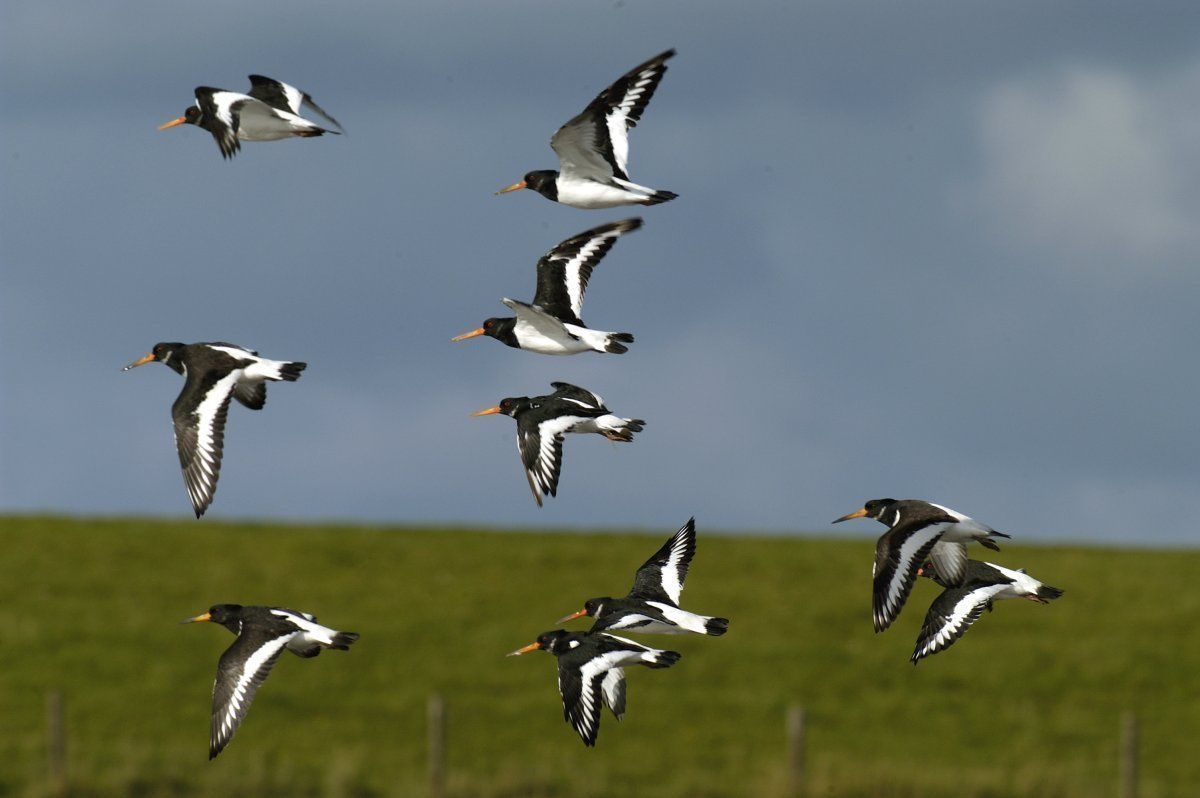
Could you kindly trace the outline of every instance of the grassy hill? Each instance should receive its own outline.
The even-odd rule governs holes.
[[[995,560],[1027,569],[1067,593],[1050,607],[1010,600],[982,619],[957,646],[914,667],[908,661],[918,626],[937,588],[923,579],[894,628],[876,636],[870,624],[870,542],[723,537],[699,523],[700,546],[684,596],[684,607],[732,618],[730,633],[721,638],[645,636],[644,641],[685,655],[672,670],[630,672],[628,714],[622,724],[605,715],[596,750],[586,750],[562,719],[552,656],[503,658],[591,596],[625,592],[635,569],[674,529],[654,530],[654,537],[178,522],[0,518],[0,795],[47,795],[45,693],[56,688],[65,694],[72,794],[103,796],[407,796],[425,794],[426,700],[433,690],[447,698],[450,796],[779,796],[785,787],[784,717],[789,703],[800,702],[808,712],[808,794],[826,796],[1115,796],[1120,713],[1136,709],[1142,727],[1142,798],[1193,795],[1200,778],[1200,634],[1199,552],[1008,546]],[[216,762],[206,762],[210,688],[217,658],[233,637],[219,626],[176,624],[218,602],[280,604],[314,612],[327,624],[363,634],[355,648],[305,661],[286,655],[262,689],[239,734]]]

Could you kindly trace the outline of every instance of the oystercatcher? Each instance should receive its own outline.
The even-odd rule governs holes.
[[[917,639],[911,661],[915,664],[922,658],[944,650],[954,644],[981,615],[984,609],[991,610],[993,601],[1000,599],[1022,598],[1045,604],[1061,596],[1063,590],[1046,585],[1030,576],[1022,569],[1012,570],[991,563],[969,560],[966,564],[961,582],[951,582],[941,577],[935,564],[931,562],[925,563],[918,573],[934,580],[945,589],[930,606]]]
[[[553,382],[554,394],[532,397],[507,397],[496,406],[471,414],[476,417],[500,413],[516,419],[518,446],[529,485],[539,507],[543,505],[542,495],[555,496],[561,468],[563,437],[565,433],[596,433],[616,442],[631,442],[634,433],[641,432],[645,424],[643,420],[617,417],[610,412],[599,395],[565,382]]]
[[[183,116],[159,126],[159,131],[184,124],[193,124],[209,131],[216,141],[224,158],[232,158],[240,148],[240,141],[270,141],[296,136],[312,137],[330,133],[337,134],[343,129],[339,123],[312,100],[311,96],[290,85],[259,75],[249,75],[252,89],[246,94],[207,87],[197,87],[195,91],[196,103],[187,109]],[[338,131],[325,129],[299,116],[302,104],[307,106],[337,127]]]
[[[728,630],[729,619],[697,615],[678,608],[679,597],[696,547],[694,518],[691,518],[649,559],[636,572],[634,585],[625,598],[600,597],[588,599],[581,610],[558,620],[559,624],[584,616],[595,617],[591,632],[618,630],[631,632],[677,634],[690,632],[714,636],[721,636]]]
[[[543,633],[532,643],[512,652],[506,656],[518,656],[540,648],[554,655],[558,662],[558,682],[564,708],[564,719],[572,725],[587,746],[594,746],[599,728],[601,700],[619,721],[624,715],[626,698],[624,666],[641,665],[656,669],[670,667],[682,657],[678,652],[653,649],[624,638],[599,632],[569,632],[560,629]]]
[[[481,327],[450,340],[456,342],[479,336],[490,336],[511,347],[552,355],[570,355],[590,351],[621,354],[627,351],[625,344],[634,341],[632,334],[607,332],[588,329],[580,317],[584,295],[593,269],[613,246],[617,238],[642,226],[642,219],[632,218],[599,226],[565,240],[546,253],[537,263],[537,286],[532,305],[504,297],[503,303],[516,313],[516,317],[487,318]]]
[[[266,381],[296,381],[307,363],[268,360],[259,356],[257,352],[224,342],[184,344],[176,343],[156,343],[150,353],[124,367],[125,371],[152,361],[160,362],[185,377],[185,385],[172,407],[176,443],[186,486],[196,517],[200,517],[212,502],[221,466],[225,422],[231,397],[250,409],[260,410],[266,402]]]
[[[675,49],[671,49],[649,60],[627,73],[599,94],[585,110],[562,126],[552,137],[551,144],[559,159],[561,171],[540,170],[527,173],[521,181],[496,192],[500,194],[526,188],[536,191],[550,200],[582,209],[606,208],[629,204],[654,205],[676,198],[678,194],[642,186],[630,181],[627,172],[628,130],[636,125],[667,69],[665,61],[675,55]]]
[[[867,502],[862,509],[836,519],[834,523],[862,517],[870,517],[888,526],[889,530],[878,539],[873,574],[873,617],[875,630],[880,633],[891,624],[906,602],[918,570],[927,558],[932,558],[946,578],[955,581],[961,579],[966,560],[966,550],[962,543],[973,540],[990,549],[999,550],[992,537],[1010,537],[949,508],[921,500],[876,499]]]
[[[185,620],[180,623],[205,622],[219,623],[237,636],[236,640],[219,658],[213,692],[209,760],[215,758],[226,746],[243,720],[258,689],[285,648],[300,657],[309,658],[317,656],[322,649],[347,650],[359,637],[358,633],[337,631],[318,624],[314,615],[284,608],[230,604],[219,604],[200,615]]]

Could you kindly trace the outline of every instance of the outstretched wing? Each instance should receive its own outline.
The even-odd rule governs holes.
[[[906,602],[916,578],[916,572],[923,565],[931,550],[948,527],[948,523],[929,523],[922,521],[915,523],[901,524],[889,530],[877,542],[875,563],[873,571],[873,620],[876,633],[885,630],[895,619]]]
[[[258,688],[266,678],[288,642],[297,632],[291,632],[271,637],[254,635],[248,632],[239,636],[220,658],[214,683],[209,758],[214,759],[229,742],[244,718]]]
[[[172,408],[176,443],[186,487],[196,516],[200,517],[211,503],[216,488],[222,460],[224,431],[230,398],[238,379],[237,371],[223,375],[213,372],[189,372],[183,389]]]
[[[574,416],[559,416],[536,422],[526,422],[522,419],[518,419],[518,446],[529,483],[538,506],[542,506],[542,495],[555,496],[562,463],[563,435],[577,424],[586,419]]]
[[[661,548],[638,569],[629,597],[662,602],[677,606],[687,573],[696,548],[694,518],[690,518]]]
[[[914,664],[922,658],[946,649],[956,642],[981,615],[983,611],[998,594],[1004,591],[1011,580],[996,584],[984,584],[973,582],[966,586],[948,588],[931,604],[919,633],[911,660]]]
[[[566,176],[606,181],[614,176],[627,181],[628,130],[636,125],[667,69],[665,61],[675,55],[673,48],[645,62],[624,75],[599,94],[585,110],[562,126],[551,139],[551,145],[559,157],[562,173]]]
[[[344,129],[339,122],[315,103],[310,95],[291,85],[259,75],[249,75],[249,79],[252,85],[249,95],[277,109],[300,115],[302,105],[306,105],[316,113],[344,132]]]
[[[593,269],[608,252],[620,236],[643,226],[640,218],[631,218],[599,226],[574,236],[560,243],[544,255],[537,264],[537,287],[533,302],[563,321],[583,325],[581,318],[583,300]]]
[[[224,158],[232,158],[240,149],[240,142],[238,138],[238,129],[240,125],[239,113],[241,105],[249,99],[248,95],[207,87],[198,87],[193,91],[205,122],[205,126],[215,139]]]

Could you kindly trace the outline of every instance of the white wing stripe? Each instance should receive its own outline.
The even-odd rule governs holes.
[[[901,546],[897,564],[888,585],[888,592],[884,610],[890,616],[894,611],[900,599],[903,583],[910,569],[910,564],[920,549],[931,541],[938,538],[943,534],[946,524],[934,524],[918,530],[907,538]]]
[[[232,691],[222,719],[221,730],[222,734],[230,734],[237,725],[237,718],[241,714],[242,704],[249,686],[255,676],[286,644],[295,633],[291,633],[271,640],[265,643],[244,662],[236,683]]]

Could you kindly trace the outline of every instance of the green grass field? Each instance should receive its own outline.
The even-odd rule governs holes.
[[[923,579],[895,627],[873,634],[870,619],[871,542],[722,536],[699,521],[699,548],[683,598],[684,607],[732,619],[724,638],[645,636],[641,640],[685,655],[672,670],[629,672],[629,710],[622,724],[604,716],[596,750],[586,749],[562,719],[551,655],[504,658],[592,595],[623,594],[635,569],[674,529],[643,535],[566,534],[43,518],[0,519],[0,651],[0,795],[48,795],[45,694],[58,688],[66,698],[71,794],[93,796],[417,796],[425,794],[426,700],[436,690],[448,701],[448,791],[451,796],[779,796],[785,781],[784,717],[789,703],[800,702],[808,714],[808,794],[824,796],[1115,796],[1120,713],[1136,709],[1141,726],[1141,798],[1194,795],[1200,782],[1200,639],[1195,626],[1200,613],[1200,552],[1008,545],[994,560],[1027,569],[1067,593],[1050,606],[1004,601],[953,648],[913,667],[908,661],[918,626],[937,588]],[[227,751],[207,762],[209,700],[216,659],[234,638],[220,626],[176,624],[218,602],[280,604],[316,613],[324,623],[363,634],[351,652],[281,659]]]

